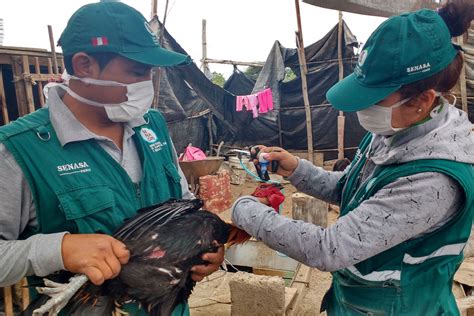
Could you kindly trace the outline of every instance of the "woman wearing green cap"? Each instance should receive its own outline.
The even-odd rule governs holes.
[[[333,282],[321,305],[330,315],[459,315],[451,289],[454,274],[463,259],[463,250],[471,230],[474,208],[474,143],[471,124],[466,114],[454,107],[455,99],[449,92],[455,85],[463,65],[463,59],[458,47],[451,42],[451,38],[463,34],[474,17],[474,2],[467,1],[450,1],[437,11],[422,10],[393,17],[381,24],[364,46],[354,73],[342,80],[328,91],[327,98],[336,109],[344,111],[356,111],[361,124],[369,133],[362,141],[351,165],[343,172],[328,172],[290,154],[280,148],[262,148],[267,154],[266,159],[279,161],[279,168],[276,172],[286,177],[301,191],[340,206],[340,217],[335,224],[326,229],[315,225],[282,217],[253,197],[242,197],[234,203],[232,216],[234,223],[273,248],[307,265],[332,272]]]

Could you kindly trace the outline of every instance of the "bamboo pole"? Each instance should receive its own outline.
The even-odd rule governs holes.
[[[57,56],[56,54],[54,40],[52,27],[51,25],[47,25],[48,29],[50,44],[53,61],[54,73],[57,74],[58,74],[58,65]]]
[[[345,119],[343,110],[339,112],[337,123],[338,139],[338,159],[344,159],[345,154],[344,153],[344,139]],[[338,36],[338,60],[339,76],[339,80],[342,80],[344,76],[344,68],[342,58],[342,34],[343,30],[342,25],[343,27],[342,21],[343,23],[342,16],[342,11],[339,11]]]
[[[3,79],[3,76],[2,69],[0,66],[0,98],[2,115],[4,124],[8,124],[9,122],[9,117],[7,105],[6,101],[5,90]]]
[[[207,78],[211,78],[211,74],[207,61],[207,37],[206,32],[207,34],[206,26],[207,22],[204,18],[202,21],[202,57],[201,64],[202,70],[205,75]]]
[[[40,103],[41,106],[43,107],[45,103],[45,101],[43,93],[43,84],[40,80],[38,83],[37,81],[37,87]],[[40,68],[39,59],[38,57],[35,57],[35,70],[36,74],[41,74]]]
[[[307,88],[307,78],[306,80],[307,70],[306,59],[305,55],[303,38],[301,20],[299,4],[299,0],[295,0],[295,3],[297,19],[298,31],[297,30],[296,35],[298,46],[298,53],[301,74],[302,84],[302,90],[305,108],[306,120],[307,133],[308,155],[308,160],[314,163],[313,139],[312,130],[312,122],[311,113]]]

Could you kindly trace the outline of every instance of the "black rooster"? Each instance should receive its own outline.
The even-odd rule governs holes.
[[[87,277],[80,275],[72,278],[70,283],[66,285],[45,280],[46,288],[38,288],[38,291],[53,297],[45,304],[47,297],[43,294],[43,298],[31,303],[24,315],[41,315],[48,312],[53,316],[64,307],[68,314],[84,304],[94,305],[99,296],[107,295],[117,303],[136,301],[146,308],[150,315],[170,315],[175,306],[188,300],[195,284],[190,275],[192,266],[206,263],[201,258],[202,254],[209,252],[216,252],[220,245],[240,243],[250,239],[249,235],[235,227],[222,221],[217,215],[200,209],[203,203],[199,200],[175,200],[140,210],[135,217],[127,221],[112,235],[125,243],[131,253],[129,262],[123,266],[118,278],[106,281],[102,286],[97,286],[87,281]]]

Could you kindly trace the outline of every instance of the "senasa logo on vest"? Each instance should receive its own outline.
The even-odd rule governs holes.
[[[154,131],[148,128],[144,127],[140,129],[140,135],[147,143],[148,141],[150,149],[154,152],[158,152],[161,151],[163,147],[167,145],[167,142],[162,142],[158,141],[158,138],[154,132]]]
[[[60,176],[69,175],[79,173],[84,173],[91,172],[91,170],[87,162],[83,161],[84,162],[75,162],[57,166],[57,172],[58,170]]]

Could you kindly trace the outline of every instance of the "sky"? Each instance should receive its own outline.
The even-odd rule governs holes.
[[[169,7],[166,25],[167,30],[199,65],[202,57],[202,19],[207,19],[207,58],[245,61],[265,61],[268,54],[275,40],[279,40],[286,48],[295,47],[295,32],[297,28],[294,0],[169,0]],[[47,25],[52,25],[56,42],[70,17],[80,6],[95,1],[81,0],[0,0],[0,16],[4,21],[4,45],[50,49]],[[338,23],[338,12],[309,5],[304,3],[300,3],[303,34],[305,47],[316,41],[330,31],[332,27]],[[344,12],[343,17],[358,41],[364,43],[369,36],[385,18],[366,16]],[[151,0],[123,0],[123,2],[136,8],[148,19],[151,14]],[[222,72],[226,78],[232,73],[232,65],[210,64],[211,71]],[[158,0],[158,17],[163,20],[166,0]]]

